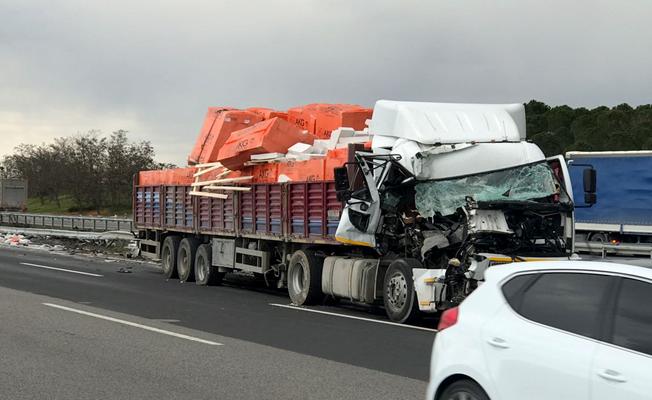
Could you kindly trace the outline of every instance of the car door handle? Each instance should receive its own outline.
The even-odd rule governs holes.
[[[505,349],[509,348],[509,346],[505,340],[501,338],[497,337],[493,337],[495,338],[488,339],[487,342],[491,345],[498,348]]]
[[[598,376],[599,376],[604,379],[607,380],[615,382],[622,383],[626,382],[626,380],[622,375],[622,374],[616,371],[610,369],[606,369],[599,372],[598,371]]]

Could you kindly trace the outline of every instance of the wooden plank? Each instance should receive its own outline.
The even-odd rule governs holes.
[[[285,157],[285,153],[264,153],[262,154],[254,154],[250,156],[251,161],[272,160],[276,159],[283,158]]]
[[[214,193],[210,193],[195,191],[191,191],[190,194],[192,196],[206,197],[222,199],[227,199],[229,195]]]
[[[193,166],[197,168],[206,168],[215,166],[220,165],[220,166],[222,165],[221,162],[212,162],[210,163],[197,164],[193,165]]]
[[[216,166],[209,167],[205,169],[199,171],[192,175],[195,177],[198,177],[206,173],[219,169],[223,169],[224,167],[220,165],[214,165]]]
[[[202,190],[216,190],[235,191],[250,191],[252,187],[248,187],[228,186],[206,186],[202,188],[204,189]]]
[[[233,171],[230,170],[226,170],[218,174],[215,178],[216,179],[218,179],[224,176],[229,174],[229,173]]]
[[[217,179],[213,180],[194,183],[190,184],[194,187],[201,186],[207,186],[211,185],[215,183],[225,183],[249,180],[253,178],[253,176],[247,176],[243,177],[230,178],[222,179]]]

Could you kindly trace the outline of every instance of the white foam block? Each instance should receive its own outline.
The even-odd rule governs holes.
[[[309,153],[312,148],[312,146],[308,144],[299,142],[293,145],[288,149],[288,153],[296,154],[300,154]]]
[[[278,158],[282,158],[286,155],[283,153],[264,153],[262,154],[257,154],[251,155],[250,159],[253,161],[268,160],[270,160]]]

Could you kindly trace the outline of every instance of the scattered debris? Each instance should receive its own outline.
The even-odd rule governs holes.
[[[31,240],[25,237],[24,235],[20,234],[14,234],[8,233],[10,234],[5,234],[4,236],[0,236],[1,239],[3,244],[7,244],[13,246],[27,246],[31,244]]]
[[[9,232],[9,233],[0,234],[0,246],[10,246],[15,247],[19,246],[59,253],[65,253],[73,255],[78,253],[91,255],[98,257],[118,257],[111,259],[106,259],[105,262],[114,262],[119,261],[123,258],[135,259],[139,257],[139,248],[137,240],[134,239],[126,234],[124,239],[117,239],[113,237],[107,239],[100,237],[92,239],[83,238],[65,237],[56,237],[56,236]]]

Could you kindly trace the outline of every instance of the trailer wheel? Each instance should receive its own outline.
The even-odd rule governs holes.
[[[290,260],[288,270],[288,290],[289,296],[293,303],[297,305],[308,305],[316,303],[323,298],[323,294],[321,290],[321,284],[323,260],[315,256],[314,252],[307,250],[299,250],[294,252]]]
[[[177,269],[179,278],[181,282],[194,281],[194,263],[198,246],[198,241],[193,238],[184,238],[180,243],[177,255]]]
[[[607,244],[609,242],[607,233],[598,232],[600,233],[592,233],[589,238],[590,243],[591,242],[595,242]]]
[[[225,274],[220,272],[217,267],[212,266],[212,255],[211,246],[208,244],[203,244],[198,247],[195,259],[194,269],[195,267],[195,279],[197,285],[220,285]]]
[[[419,310],[412,275],[412,268],[421,266],[416,260],[406,259],[399,259],[392,262],[389,266],[384,278],[383,291],[383,300],[386,313],[390,320],[400,323],[405,323],[413,321],[418,317]]]
[[[181,239],[177,236],[169,236],[164,239],[162,248],[161,253],[162,265],[163,273],[166,279],[173,279],[178,277],[176,265],[177,261],[177,254],[179,247]]]

